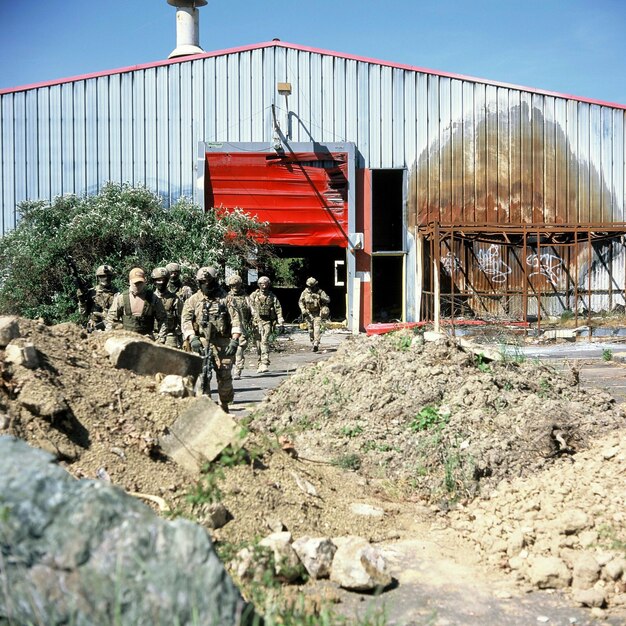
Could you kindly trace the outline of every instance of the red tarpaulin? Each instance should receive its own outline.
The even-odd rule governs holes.
[[[205,172],[205,207],[230,209],[239,208],[263,222],[268,222],[270,226],[270,242],[277,245],[316,246],[336,246],[347,247],[348,217],[347,199],[348,195],[347,153],[290,153],[283,155],[254,152],[242,152],[230,153],[206,152]]]

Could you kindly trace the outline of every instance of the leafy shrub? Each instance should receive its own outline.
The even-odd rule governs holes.
[[[172,261],[181,263],[188,278],[194,275],[196,268],[204,265],[227,266],[241,270],[247,258],[261,258],[264,247],[257,244],[265,239],[266,227],[239,210],[231,212],[205,211],[184,197],[167,209],[159,196],[143,187],[109,183],[96,195],[81,197],[70,195],[57,197],[53,202],[33,201],[20,204],[18,210],[21,219],[16,228],[0,240],[0,313],[21,315],[32,318],[41,317],[49,323],[78,319],[75,285],[65,260],[68,255],[72,257],[80,274],[90,284],[97,266],[107,263],[114,268],[116,275],[114,282],[118,288],[126,288],[128,271],[137,265],[148,271]]]

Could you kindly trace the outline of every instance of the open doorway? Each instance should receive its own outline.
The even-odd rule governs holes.
[[[372,260],[372,322],[381,322],[402,321],[404,317],[403,302],[403,277],[404,255],[393,255],[391,256],[374,256]]]
[[[403,288],[404,284],[404,199],[405,169],[400,169],[371,170],[372,197],[371,195],[372,226],[372,322],[404,321],[405,313]]]
[[[270,266],[261,269],[261,273],[268,275],[272,281],[272,288],[281,303],[285,320],[289,323],[295,321],[300,315],[298,300],[308,277],[312,276],[318,280],[320,288],[324,290],[331,299],[330,307],[331,321],[342,321],[346,319],[346,249],[335,246],[320,247],[316,246],[278,246],[273,249],[278,258]],[[251,289],[256,287],[251,284]]]

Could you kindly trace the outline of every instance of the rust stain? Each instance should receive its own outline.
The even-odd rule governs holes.
[[[546,119],[542,110],[533,102],[533,107],[526,101],[509,109],[507,121],[497,120],[498,112],[491,110],[473,120],[454,120],[446,144],[434,143],[418,157],[409,172],[409,226],[424,225],[434,221],[442,223],[514,223],[541,224],[593,223],[621,221],[621,216],[615,217],[611,208],[617,204],[609,187],[596,167],[587,160],[578,157],[560,125],[556,121]],[[498,133],[502,134],[504,127],[507,132],[508,142],[498,141]],[[454,175],[449,169],[456,164]]]

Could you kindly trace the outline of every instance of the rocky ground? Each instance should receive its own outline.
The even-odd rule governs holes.
[[[581,389],[577,368],[560,371],[528,359],[510,357],[496,362],[460,348],[450,340],[424,341],[424,334],[408,332],[376,337],[349,337],[330,358],[301,368],[270,395],[249,418],[246,463],[227,465],[219,485],[222,500],[233,519],[221,529],[211,531],[218,544],[235,546],[264,536],[278,528],[287,528],[295,537],[357,535],[378,543],[402,542],[430,529],[452,554],[475,555],[475,563],[523,591],[534,589],[565,589],[573,605],[595,607],[598,619],[626,619],[626,510],[626,435],[624,414],[605,391]],[[56,454],[74,476],[107,479],[130,492],[161,497],[172,511],[202,517],[202,511],[193,510],[186,496],[193,488],[194,479],[160,453],[155,440],[192,400],[158,395],[158,381],[111,367],[100,336],[91,336],[71,324],[48,327],[33,321],[19,319],[21,341],[34,343],[41,366],[31,369],[9,363],[0,350],[0,432],[13,434]]]

